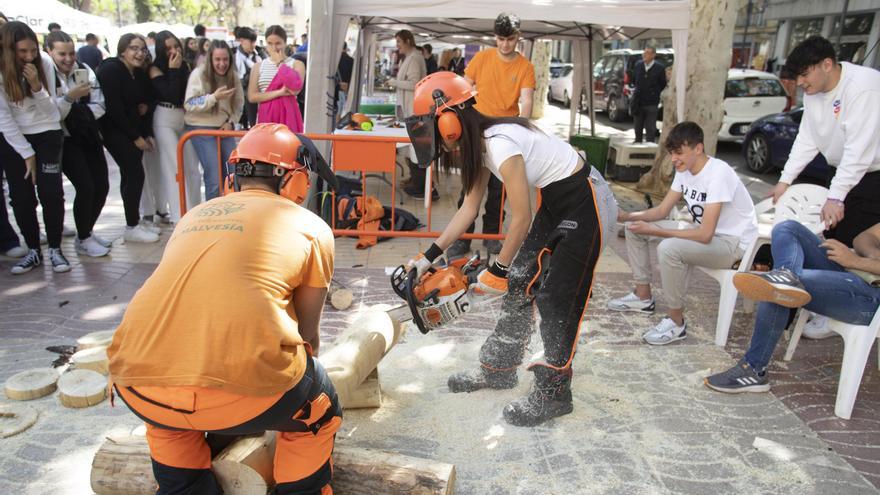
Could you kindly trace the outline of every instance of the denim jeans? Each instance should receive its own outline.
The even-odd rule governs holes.
[[[825,250],[819,247],[821,240],[800,223],[789,220],[775,226],[772,232],[771,246],[775,269],[787,268],[798,277],[812,298],[806,309],[842,322],[859,325],[869,324],[880,303],[880,288],[874,288],[863,280],[827,258]],[[790,308],[767,302],[760,302],[758,306],[754,331],[745,359],[754,369],[760,371],[766,368],[788,320]]]
[[[205,188],[205,197],[206,201],[218,197],[220,194],[219,186],[222,179],[219,175],[219,167],[217,161],[217,151],[216,138],[208,136],[194,136],[190,140],[195,150],[202,165]],[[234,138],[221,138],[221,155],[223,166],[223,177],[230,173],[227,164],[230,155],[236,146],[236,142]],[[217,128],[202,126],[192,126],[186,125],[186,131],[202,129],[217,130]]]

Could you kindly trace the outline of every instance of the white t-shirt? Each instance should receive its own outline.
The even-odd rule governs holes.
[[[716,234],[740,237],[739,247],[744,250],[758,236],[758,226],[753,203],[749,194],[744,185],[731,167],[726,162],[710,156],[708,161],[701,171],[695,175],[687,171],[682,173],[676,172],[671,188],[682,193],[695,223],[701,224],[705,204],[723,203],[715,231]]]
[[[790,184],[820,151],[829,164],[837,168],[830,185],[828,197],[843,200],[851,189],[857,185],[866,173],[880,170],[880,103],[880,72],[872,68],[842,62],[841,80],[830,92],[804,96],[804,110],[798,133],[779,181]]]
[[[531,130],[516,124],[499,124],[488,128],[484,132],[486,148],[486,159],[483,164],[499,179],[503,182],[499,167],[509,158],[521,154],[524,160],[527,179],[530,186],[542,188],[559,180],[569,177],[578,164],[578,155],[573,147],[558,137],[539,130]]]

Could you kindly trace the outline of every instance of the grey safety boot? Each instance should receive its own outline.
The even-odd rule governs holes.
[[[529,394],[509,404],[503,411],[503,416],[508,423],[515,426],[532,427],[559,416],[571,413],[573,409],[572,397],[570,387],[572,373],[570,368],[563,372],[541,365],[534,365],[529,370],[535,372],[535,381]]]
[[[450,391],[454,393],[467,392],[471,392],[485,388],[498,389],[509,389],[517,386],[517,378],[516,369],[504,371],[496,371],[480,366],[478,369],[465,371],[451,375],[448,380],[448,386]]]

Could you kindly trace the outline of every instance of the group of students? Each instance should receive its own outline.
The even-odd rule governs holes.
[[[24,274],[43,263],[36,201],[42,206],[49,260],[55,273],[70,271],[70,264],[61,250],[64,210],[62,172],[76,189],[73,211],[76,228],[75,250],[81,255],[97,257],[108,255],[112,243],[92,232],[110,190],[104,148],[118,165],[126,226],[123,237],[126,242],[158,242],[162,224],[174,223],[181,218],[177,180],[177,144],[187,130],[232,130],[239,123],[247,101],[257,106],[257,121],[283,123],[296,132],[302,131],[302,119],[296,97],[304,85],[305,65],[285,55],[287,34],[281,26],[271,26],[266,33],[268,57],[248,65],[248,80],[242,81],[236,68],[248,54],[242,47],[234,53],[225,41],[210,40],[203,64],[193,66],[185,60],[183,43],[168,30],[155,34],[155,58],[151,55],[146,38],[130,32],[119,38],[116,56],[104,59],[95,71],[77,61],[73,39],[61,30],[47,34],[41,51],[36,34],[23,22],[6,22],[0,29],[0,57],[3,63],[0,97],[0,159],[7,180],[13,212],[27,248],[22,249],[4,214],[0,221],[3,253],[21,258],[11,269],[13,274]],[[203,182],[207,201],[219,195],[226,162],[236,143],[232,137],[222,138],[219,162],[214,136],[194,136],[185,148],[184,173],[188,208],[201,202]]]

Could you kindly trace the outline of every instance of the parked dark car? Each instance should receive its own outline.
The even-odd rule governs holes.
[[[766,173],[774,169],[782,169],[787,161],[803,115],[803,107],[796,107],[790,111],[773,114],[762,117],[752,123],[745,136],[742,149],[747,166],[752,171],[756,173]],[[823,183],[829,176],[830,168],[821,152],[812,160],[801,174],[801,178],[807,177]]]
[[[629,102],[635,88],[633,84],[634,79],[633,75],[636,63],[642,59],[643,50],[622,49],[606,52],[593,66],[593,87],[595,107],[597,111],[605,111],[612,122],[620,122],[629,116]],[[666,49],[658,49],[655,60],[659,62],[665,67],[669,67],[674,61],[674,56],[672,50]]]

